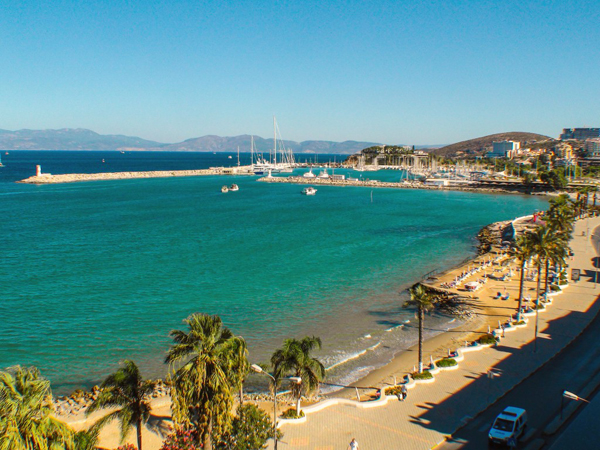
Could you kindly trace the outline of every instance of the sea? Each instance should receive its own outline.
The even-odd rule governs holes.
[[[512,219],[547,207],[544,197],[499,194],[401,189],[319,186],[316,196],[301,196],[302,185],[258,183],[256,176],[210,176],[100,181],[40,186],[15,183],[34,174],[38,163],[46,174],[199,169],[237,164],[237,154],[222,153],[85,151],[2,151],[0,174],[0,369],[16,365],[35,366],[51,381],[55,395],[96,385],[125,359],[135,360],[146,377],[165,377],[169,368],[163,362],[171,342],[169,331],[184,328],[183,319],[196,312],[219,315],[232,332],[247,339],[250,363],[265,363],[286,338],[320,337],[324,346],[315,354],[328,369],[326,382],[345,386],[381,366],[417,341],[415,312],[403,307],[407,288],[432,271],[446,270],[475,255],[477,231],[491,222]],[[406,175],[401,171],[356,172],[337,168],[334,173],[396,182]],[[457,321],[434,314],[425,318],[428,337],[458,325]],[[297,155],[316,164],[343,159],[340,155]],[[221,193],[221,186],[236,183],[241,188],[236,192]],[[250,154],[240,154],[240,164],[249,164]],[[260,389],[258,376],[250,379],[250,385]]]

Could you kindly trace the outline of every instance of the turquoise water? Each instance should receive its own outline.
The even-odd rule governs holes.
[[[166,369],[162,362],[169,344],[168,331],[182,326],[181,320],[193,312],[217,313],[234,332],[247,338],[252,363],[266,361],[285,338],[314,334],[323,338],[324,348],[320,355],[329,367],[373,347],[367,353],[330,371],[330,381],[347,383],[384,362],[416,340],[412,323],[393,328],[407,320],[415,321],[412,312],[401,309],[400,291],[431,270],[450,267],[474,253],[475,236],[481,227],[491,222],[513,218],[547,206],[540,197],[384,189],[371,189],[320,186],[315,197],[300,196],[301,186],[259,183],[252,177],[202,177],[113,181],[44,186],[17,185],[12,182],[41,158],[51,158],[47,152],[12,152],[2,158],[7,167],[0,169],[0,215],[2,219],[0,275],[2,282],[0,341],[0,368],[16,364],[36,365],[52,380],[55,392],[65,392],[77,387],[94,385],[126,358],[137,361],[147,376],[165,376]],[[214,155],[179,155],[174,169],[214,165]],[[52,154],[57,167],[74,167],[90,154]],[[145,152],[137,163],[155,164],[162,156]],[[220,186],[236,182],[241,191],[221,194]],[[369,178],[400,177],[398,172],[370,173]],[[431,325],[447,323],[447,318],[433,318]],[[123,162],[117,170],[128,170]]]

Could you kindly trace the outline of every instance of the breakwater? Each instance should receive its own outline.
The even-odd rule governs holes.
[[[253,175],[250,166],[241,166],[239,167],[218,167],[206,169],[196,170],[157,171],[124,172],[102,173],[92,173],[88,174],[84,173],[60,174],[56,175],[42,173],[19,181],[19,183],[36,184],[54,184],[78,182],[97,181],[129,179],[154,178],[183,177],[218,175]]]
[[[286,183],[308,185],[350,186],[360,187],[381,188],[408,189],[419,189],[437,191],[487,192],[490,193],[511,193],[524,194],[519,185],[513,184],[495,186],[487,184],[476,183],[461,185],[429,185],[417,180],[394,182],[386,182],[377,180],[361,179],[321,178],[308,178],[296,176],[291,176],[287,177],[261,177],[257,181],[269,183]]]

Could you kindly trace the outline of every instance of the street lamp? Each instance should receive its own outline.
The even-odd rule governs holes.
[[[579,401],[583,401],[587,403],[589,403],[589,401],[578,396],[577,395],[565,390],[562,395],[561,400],[561,410],[560,417],[561,421],[563,419],[564,399],[566,398],[572,400]]]
[[[277,450],[278,446],[277,429],[277,382],[274,376],[264,370],[263,368],[256,364],[252,364],[251,368],[254,372],[265,375],[271,378],[273,382],[274,392],[274,409],[273,430],[274,446],[274,450]],[[289,377],[285,378],[297,384],[301,384],[302,380],[301,377]]]

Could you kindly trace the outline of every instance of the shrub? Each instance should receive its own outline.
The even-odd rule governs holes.
[[[396,396],[401,394],[401,391],[402,387],[400,384],[399,386],[395,386],[386,388],[385,393],[387,395],[394,395]]]
[[[485,334],[478,339],[478,342],[483,345],[495,344],[497,342],[495,337],[493,335],[489,334]]]
[[[159,450],[199,450],[203,447],[198,442],[198,436],[195,431],[178,428],[172,433],[168,435]]]
[[[305,416],[304,411],[303,413],[302,409],[298,415],[295,408],[291,408],[281,413],[281,417],[285,419],[296,419],[301,418]]]
[[[237,416],[233,419],[231,429],[228,433],[221,437],[221,441],[215,446],[215,450],[257,450],[265,448],[267,440],[273,436],[273,423],[268,414],[253,404],[247,403],[237,408]],[[278,429],[277,433],[278,439],[284,436]]]
[[[553,284],[549,286],[550,290],[550,291],[554,292],[558,292],[561,291],[560,287],[557,285]]]
[[[433,377],[433,375],[428,371],[423,371],[422,373],[416,372],[412,373],[411,376],[414,380],[423,380],[432,379]]]
[[[115,450],[137,450],[137,447],[132,444],[125,444],[125,445],[117,447],[117,449]]]
[[[522,320],[517,322],[513,325],[521,326],[519,325],[525,325],[526,323],[526,322]]]
[[[452,367],[457,365],[457,361],[453,358],[444,358],[434,363],[439,367]]]

